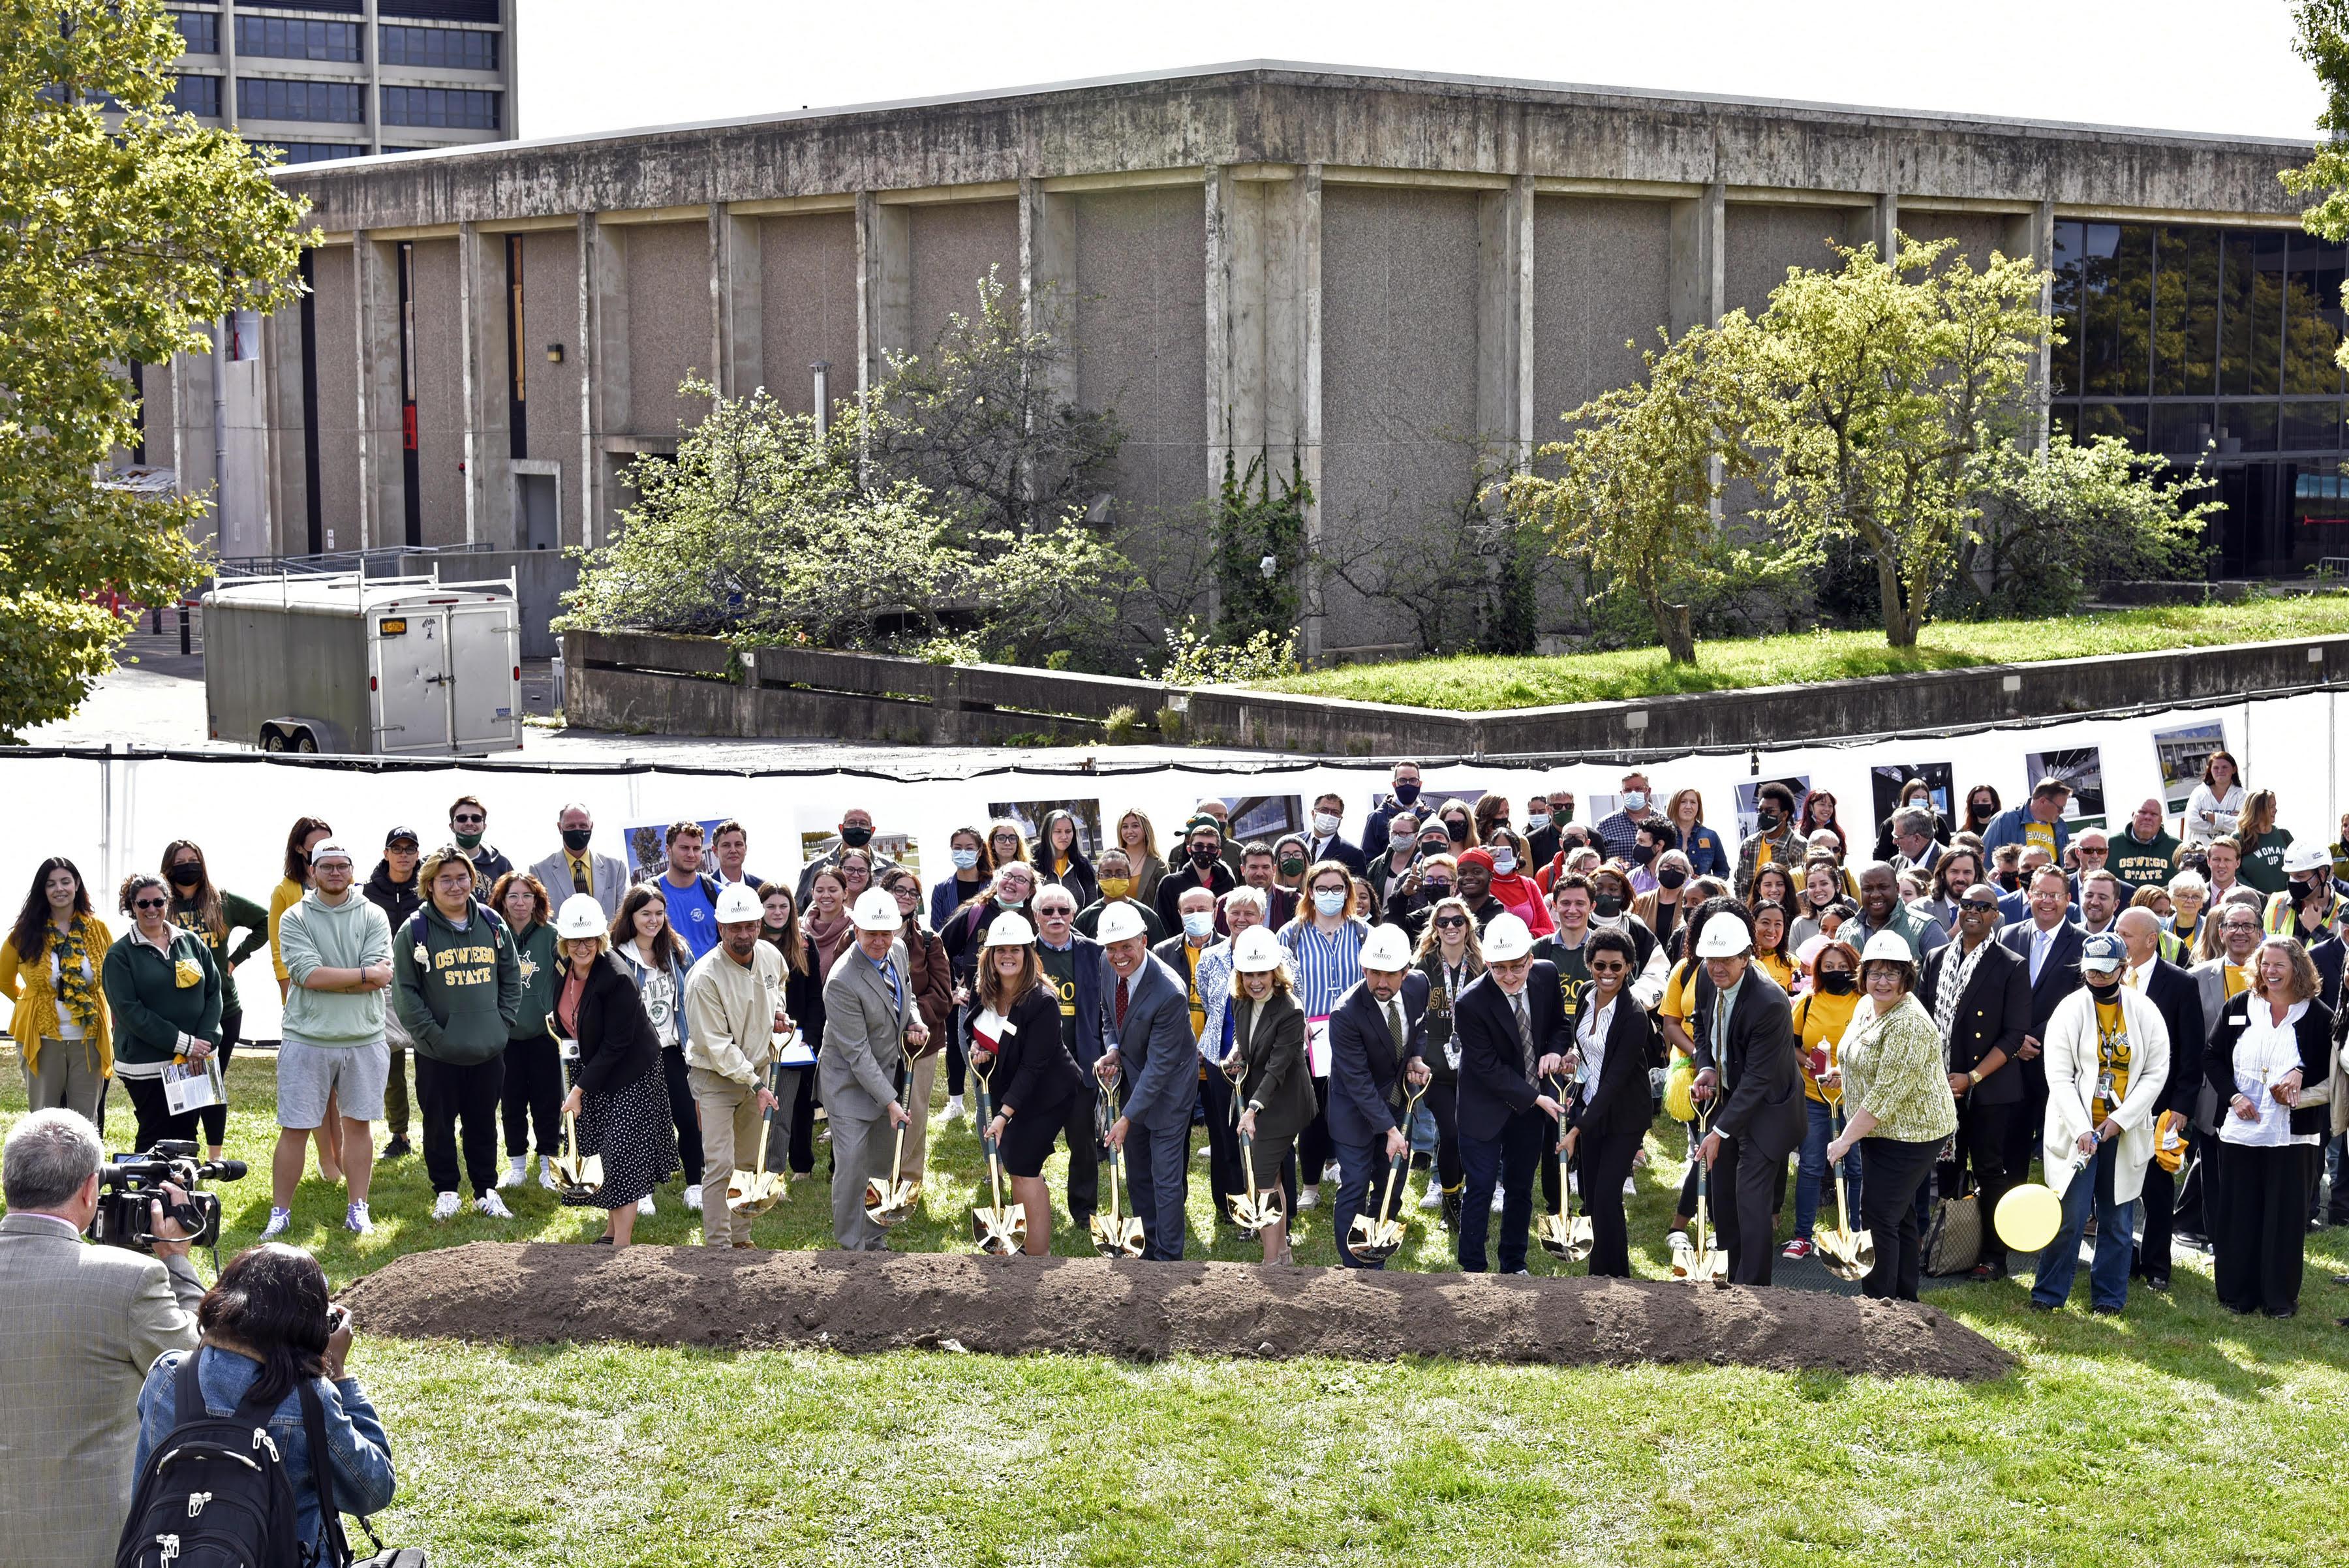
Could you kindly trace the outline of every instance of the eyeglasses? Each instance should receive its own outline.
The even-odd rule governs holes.
[[[2080,858],[2105,858],[2108,854],[2108,849],[2105,847],[2095,847],[2083,846],[2076,848],[2075,853]]]
[[[459,814],[452,816],[450,820],[454,825],[481,824],[485,823],[485,814]]]
[[[1437,917],[1433,923],[1439,929],[1449,929],[1464,927],[1468,923],[1464,916],[1450,915]]]
[[[1593,975],[1619,974],[1626,971],[1628,966],[1619,959],[1611,961],[1592,961],[1588,963],[1587,967]]]
[[[1071,908],[1062,908],[1044,909],[1040,907],[1037,911],[1039,918],[1045,920],[1068,919],[1073,918],[1074,909]]]

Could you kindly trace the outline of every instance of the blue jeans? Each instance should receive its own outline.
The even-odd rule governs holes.
[[[1367,1210],[1378,1219],[1390,1168],[1383,1141],[1364,1145],[1334,1144],[1341,1172],[1333,1216],[1333,1234],[1341,1267],[1382,1270],[1384,1263],[1358,1258],[1348,1246],[1350,1226],[1355,1216]]]
[[[2116,1142],[2107,1142],[2098,1150],[2091,1169],[2076,1173],[2064,1194],[2062,1229],[2038,1260],[2031,1301],[2044,1307],[2060,1306],[2068,1299],[2078,1265],[2079,1246],[2092,1206],[2099,1228],[2090,1270],[2091,1299],[2094,1307],[2119,1311],[2126,1305],[2134,1244],[2135,1201],[2120,1204],[2114,1200],[2114,1174],[2118,1153]]]
[[[1830,1173],[1826,1152],[1835,1135],[1833,1112],[1826,1103],[1806,1099],[1808,1127],[1799,1152],[1795,1198],[1795,1236],[1806,1239],[1813,1236],[1815,1224]],[[1844,1216],[1854,1230],[1858,1229],[1861,1198],[1862,1161],[1859,1145],[1856,1141],[1841,1164],[1846,1180],[1847,1207]]]

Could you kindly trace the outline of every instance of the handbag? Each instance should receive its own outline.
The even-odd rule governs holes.
[[[1970,1192],[1960,1198],[1940,1199],[1935,1206],[1920,1251],[1922,1272],[1930,1276],[1940,1277],[1969,1272],[1980,1262],[1982,1246],[1982,1227],[1977,1194]]]

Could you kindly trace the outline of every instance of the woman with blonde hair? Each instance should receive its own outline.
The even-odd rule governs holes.
[[[1421,1206],[1423,1210],[1441,1210],[1446,1228],[1456,1232],[1465,1169],[1458,1147],[1456,1114],[1460,1044],[1454,1029],[1454,1012],[1459,993],[1485,971],[1474,917],[1464,898],[1447,895],[1430,907],[1413,964],[1429,981],[1424,1023],[1427,1033],[1424,1055],[1431,1075],[1424,1100],[1436,1127],[1437,1141],[1433,1176]]]
[[[1046,978],[1036,950],[1034,928],[1024,915],[1008,912],[997,915],[984,936],[976,983],[959,1015],[957,1031],[969,1061],[993,1102],[993,1116],[981,1130],[983,1138],[993,1145],[1026,1220],[1025,1251],[1035,1256],[1049,1255],[1053,1219],[1050,1193],[1042,1171],[1073,1098],[1086,1087],[1083,1071],[1062,1045],[1058,990]]]
[[[1156,843],[1154,826],[1145,814],[1137,809],[1129,809],[1118,818],[1114,830],[1114,844],[1126,852],[1134,885],[1131,896],[1144,906],[1154,906],[1158,887],[1170,869]]]
[[[2324,1138],[2343,1124],[2341,1068],[2332,1046],[2333,1015],[2322,1000],[2319,974],[2306,950],[2295,938],[2271,935],[2251,955],[2251,988],[2223,1009],[2202,1058],[2205,1081],[2221,1106],[2217,1141],[2220,1169],[2210,1230],[2217,1298],[2232,1312],[2283,1318],[2296,1314],[2301,1286],[2311,1184]]]
[[[1234,945],[1234,977],[1231,1007],[1233,1046],[1222,1065],[1235,1082],[1239,1133],[1251,1143],[1247,1164],[1260,1192],[1268,1183],[1281,1183],[1283,1167],[1301,1134],[1319,1119],[1319,1102],[1307,1050],[1307,1015],[1295,992],[1279,940],[1261,926],[1244,930]],[[1264,1262],[1292,1263],[1287,1220],[1259,1231]],[[1303,1206],[1302,1195],[1292,1192],[1283,1212]]]
[[[1727,877],[1735,865],[1718,833],[1702,822],[1703,809],[1701,794],[1692,787],[1675,791],[1667,803],[1664,815],[1690,864],[1692,875]]]

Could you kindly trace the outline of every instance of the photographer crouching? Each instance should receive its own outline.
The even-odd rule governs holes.
[[[8,1211],[0,1220],[0,1539],[11,1568],[82,1568],[112,1563],[131,1493],[140,1388],[151,1366],[167,1352],[191,1350],[199,1339],[195,1310],[204,1290],[188,1258],[190,1232],[165,1210],[188,1200],[177,1184],[160,1185],[147,1210],[152,1255],[121,1246],[87,1246],[82,1238],[99,1211],[104,1152],[94,1125],[74,1111],[52,1108],[26,1116],[11,1130],[0,1153],[0,1184]]]

